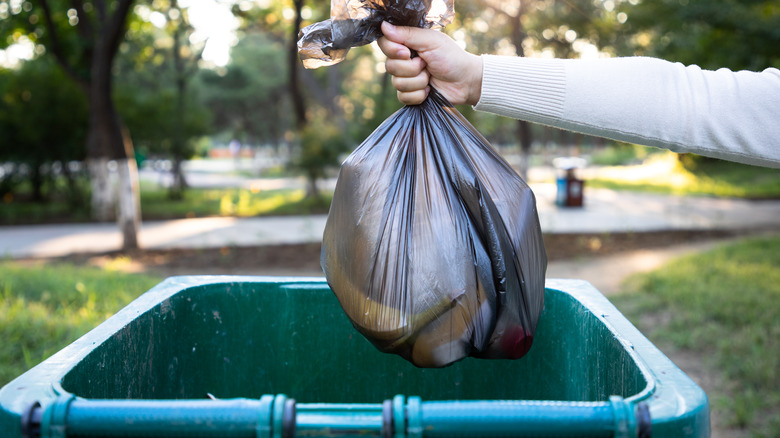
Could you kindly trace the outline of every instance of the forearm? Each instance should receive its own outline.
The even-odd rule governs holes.
[[[780,71],[771,68],[761,73],[702,70],[695,66],[687,67],[652,58],[621,58],[593,60],[549,60],[509,57],[483,56],[483,71],[482,94],[475,109],[612,139],[666,148],[679,152],[690,152],[769,167],[780,167]]]

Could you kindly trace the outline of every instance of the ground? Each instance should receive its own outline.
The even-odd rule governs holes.
[[[212,249],[141,250],[100,254],[76,254],[53,260],[69,262],[81,265],[92,265],[134,272],[147,272],[165,277],[175,275],[206,275],[210,274],[320,276],[319,255],[322,246],[318,243],[252,247],[227,247]],[[549,234],[544,237],[549,263],[559,265],[576,260],[593,260],[584,269],[608,269],[612,260],[619,261],[641,251],[654,250],[659,253],[672,248],[699,248],[703,244],[731,239],[751,233],[743,231],[664,231],[659,232],[590,234]],[[721,379],[718,372],[703,365],[701,359],[692,353],[676,349],[670,345],[656,345],[709,394],[722,391]],[[744,431],[724,428],[714,412],[712,438],[740,438],[746,435]],[[636,321],[640,329],[649,321]]]
[[[209,249],[162,249],[96,254],[76,254],[56,259],[73,263],[100,266],[111,266],[117,269],[135,272],[149,272],[164,276],[179,275],[241,274],[276,275],[322,275],[319,264],[320,244],[315,242],[306,244],[239,247],[235,246]],[[664,248],[673,245],[702,242],[733,237],[741,233],[737,231],[665,231],[661,232],[581,234],[549,234],[544,237],[549,262],[587,257],[602,257],[640,249]]]

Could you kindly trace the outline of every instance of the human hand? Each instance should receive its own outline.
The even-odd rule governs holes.
[[[379,47],[388,58],[385,64],[387,72],[392,75],[392,82],[397,91],[398,100],[407,105],[421,104],[428,94],[432,85],[454,105],[463,104],[475,105],[480,99],[482,75],[482,61],[480,57],[469,53],[462,49],[448,36],[440,32],[428,29],[395,26],[383,21],[381,28],[384,36],[378,40]],[[410,49],[416,51],[418,56],[412,59]]]

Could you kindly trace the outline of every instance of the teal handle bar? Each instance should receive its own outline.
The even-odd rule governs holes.
[[[25,438],[143,437],[148,438],[166,437],[285,438],[315,436],[337,437],[370,436],[386,438],[459,437],[560,437],[605,438],[650,437],[650,419],[646,403],[633,404],[615,395],[605,402],[497,401],[436,401],[424,402],[418,397],[397,396],[380,404],[297,404],[285,395],[265,395],[259,399],[197,400],[88,400],[68,394],[60,396],[44,409],[37,403],[22,417]]]

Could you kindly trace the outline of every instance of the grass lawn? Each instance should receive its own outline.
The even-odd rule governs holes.
[[[722,197],[732,197],[761,199],[768,198],[780,198],[780,170],[757,167],[716,160],[696,162],[686,168],[678,159],[676,154],[668,152],[653,154],[641,165],[603,167],[598,170],[593,177],[587,177],[587,187],[643,191],[666,194],[683,195],[708,195]]]
[[[10,261],[0,261],[0,344],[0,387],[59,350],[102,322],[135,298],[163,279],[146,275],[120,273],[108,268],[79,267],[65,264],[53,265],[34,264],[26,265]]]
[[[166,189],[158,188],[143,188],[141,195],[141,209],[145,219],[160,219],[213,216],[248,216],[327,213],[333,193],[323,192],[319,198],[307,198],[303,189],[254,190],[233,188],[221,189],[188,189],[182,200],[170,200]]]
[[[153,185],[142,184],[141,195],[141,209],[144,220],[152,220],[218,216],[238,216],[243,217],[269,215],[308,214],[327,213],[332,196],[331,192],[323,191],[319,198],[306,197],[303,189],[256,190],[233,188],[208,189],[192,188],[187,190],[183,199],[175,200],[169,199],[167,190]],[[0,225],[12,225],[46,223],[88,222],[90,218],[86,209],[75,210],[60,199],[54,199],[41,203],[34,203],[9,197],[4,200],[0,198]]]
[[[654,272],[629,278],[626,284],[627,293],[610,298],[623,313],[630,319],[657,345],[691,352],[701,359],[706,368],[719,374],[719,389],[709,394],[713,415],[728,426],[747,429],[752,436],[775,436],[780,427],[780,237],[747,240],[702,254],[679,259]]]
[[[62,199],[53,199],[47,202],[34,202],[20,199],[7,193],[4,198],[0,199],[0,225],[21,225],[56,222],[85,222],[90,220],[87,208],[75,209]]]

